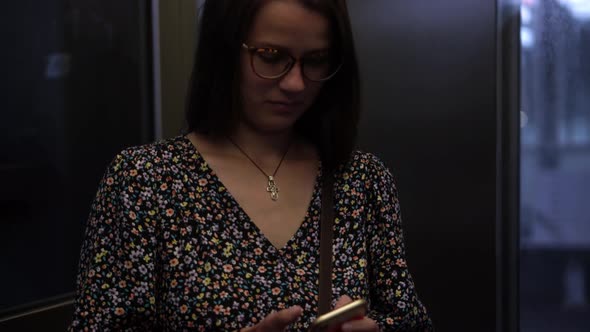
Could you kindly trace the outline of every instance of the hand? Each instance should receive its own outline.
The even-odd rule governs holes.
[[[276,332],[283,331],[291,324],[298,320],[302,313],[302,308],[298,306],[294,306],[277,312],[274,312],[265,317],[261,322],[254,326],[245,328],[239,331],[242,332]]]
[[[353,320],[345,323],[338,328],[333,331],[352,332],[379,332],[379,327],[375,321],[367,317],[363,317],[362,319],[357,320]],[[338,300],[336,304],[334,310],[354,301],[348,296],[343,294]]]

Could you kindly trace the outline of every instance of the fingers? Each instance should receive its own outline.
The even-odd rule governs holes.
[[[353,301],[349,296],[345,295],[342,295],[337,301],[334,309],[337,309],[349,303],[353,302]]]
[[[353,320],[345,323],[340,327],[340,331],[345,332],[379,332],[379,327],[375,321],[366,317],[361,318],[363,319]],[[343,295],[338,299],[336,303],[335,308],[336,309],[340,308],[354,301],[347,295]]]
[[[379,328],[377,324],[373,319],[365,318],[361,320],[356,320],[350,321],[346,323],[341,326],[341,332],[378,332]]]
[[[257,332],[267,332],[282,331],[286,328],[291,324],[298,320],[302,313],[302,308],[298,306],[294,306],[280,311],[271,313],[259,324],[255,330]]]

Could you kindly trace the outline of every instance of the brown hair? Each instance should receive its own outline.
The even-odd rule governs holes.
[[[207,0],[202,9],[198,43],[187,99],[186,119],[189,130],[209,135],[228,135],[235,127],[240,107],[240,58],[241,46],[247,36],[250,27],[257,12],[267,0]],[[334,38],[334,46],[343,59],[343,65],[338,73],[325,83],[314,104],[296,123],[296,129],[299,134],[311,140],[319,148],[324,165],[331,169],[347,160],[355,145],[360,108],[360,83],[357,62],[349,16],[345,0],[297,0],[309,9],[319,12],[330,20]]]

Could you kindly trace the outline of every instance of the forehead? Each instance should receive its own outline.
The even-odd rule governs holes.
[[[305,7],[296,0],[272,0],[265,3],[260,9],[256,15],[251,26],[248,36],[248,42],[267,43],[280,46],[294,50],[301,50],[320,49],[329,47],[330,43],[330,21],[320,13]]]

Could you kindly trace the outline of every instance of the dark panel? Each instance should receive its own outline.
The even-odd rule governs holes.
[[[93,197],[106,166],[121,149],[153,140],[152,116],[149,89],[148,18],[144,13],[147,9],[146,1],[53,0],[49,1],[22,0],[2,6],[3,21],[9,28],[3,51],[8,60],[0,62],[1,77],[0,158],[0,263],[2,270],[0,278],[0,320],[45,308],[50,299],[73,292],[82,235]],[[18,321],[40,321],[37,317],[48,317],[42,313],[22,317]],[[43,329],[29,329],[23,326],[22,331]]]
[[[520,196],[520,86],[521,80],[520,69],[521,65],[520,60],[521,47],[520,46],[521,17],[520,3],[509,0],[500,0],[498,6],[498,64],[497,68],[498,78],[497,101],[498,112],[497,197],[497,231],[496,235],[497,253],[497,303],[498,331],[507,332],[519,331],[520,312],[519,307],[519,260]]]
[[[496,131],[496,6],[494,1],[451,0],[447,1],[410,1],[373,0],[369,1],[349,1],[363,77],[365,106],[360,139],[362,148],[376,153],[383,158],[392,169],[397,181],[405,224],[409,265],[415,279],[420,296],[427,306],[439,331],[495,331],[495,285]]]

